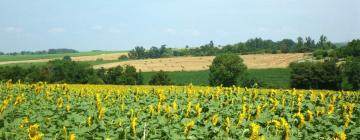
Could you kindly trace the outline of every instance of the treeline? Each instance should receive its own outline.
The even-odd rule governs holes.
[[[178,56],[211,56],[224,53],[250,54],[263,53],[286,53],[307,52],[311,52],[318,51],[322,56],[325,51],[336,49],[336,45],[329,41],[328,41],[326,36],[322,35],[317,42],[310,37],[298,37],[296,42],[291,39],[284,39],[280,41],[265,40],[261,38],[256,38],[247,40],[246,42],[242,42],[230,45],[226,45],[222,46],[220,45],[216,46],[212,40],[207,44],[198,47],[192,48],[186,47],[181,49],[167,48],[165,44],[158,48],[154,46],[147,50],[141,46],[137,46],[128,53],[129,59],[137,59],[156,58]]]
[[[60,49],[51,49],[39,51],[26,51],[16,52],[6,53],[0,52],[0,55],[30,55],[47,54],[56,54],[73,53],[78,53],[79,51],[72,49],[62,48],[58,48]]]
[[[341,89],[354,90],[360,90],[360,40],[358,39],[350,42],[347,46],[334,50],[333,55],[326,58],[324,62],[312,62],[310,61],[298,63],[294,63],[290,64],[291,74],[290,78],[291,80],[291,87],[297,88],[308,89],[328,89],[337,90]]]
[[[20,80],[24,82],[33,83],[39,82],[41,81],[51,83],[68,83],[75,84],[73,83],[82,84],[111,84],[134,85],[143,84],[143,79],[141,73],[136,71],[135,67],[127,65],[123,67],[119,66],[113,68],[107,69],[93,69],[88,63],[75,62],[68,59],[63,60],[54,60],[49,62],[43,66],[35,66],[33,65],[27,68],[22,67],[18,66],[10,66],[0,67],[0,81],[6,81],[11,79],[14,82]]]

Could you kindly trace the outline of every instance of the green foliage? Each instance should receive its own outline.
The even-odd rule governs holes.
[[[141,46],[136,46],[133,50],[129,51],[128,55],[130,59],[140,59],[151,58],[155,58],[168,57],[173,56],[173,54],[172,49],[168,48],[166,48],[166,45],[163,45],[159,48],[158,48],[154,46],[152,47],[147,51]]]
[[[131,66],[125,66],[124,68],[120,66],[106,70],[102,68],[97,70],[93,69],[91,65],[87,63],[79,62],[72,61],[65,58],[64,60],[56,60],[50,61],[43,65],[30,65],[29,67],[11,66],[0,67],[0,82],[1,80],[5,81],[11,79],[15,82],[19,80],[31,83],[33,83],[41,81],[45,81],[49,83],[73,83],[86,84],[84,83],[93,84],[125,84],[130,85],[143,84],[142,74],[136,71],[135,67]]]
[[[16,56],[17,55],[35,55],[52,54],[59,54],[76,53],[80,53],[77,50],[64,48],[60,48],[58,49],[49,49],[47,52],[46,50],[40,51],[36,51],[32,52],[30,51],[26,51],[16,52],[6,53],[6,55]],[[4,55],[5,53],[0,52],[0,55]]]
[[[168,74],[167,75],[164,71],[160,70],[160,71],[156,73],[156,74],[152,76],[149,82],[149,85],[168,85],[172,84],[171,80]]]
[[[291,73],[290,77],[291,81],[291,87],[296,88],[309,89],[331,89],[336,90],[341,88],[342,77],[341,74],[340,68],[336,65],[336,61],[334,60],[328,60],[324,62],[308,62],[294,63],[290,64]]]
[[[337,53],[338,57],[342,58],[349,57],[360,57],[360,39],[355,39],[353,40],[344,47],[338,49]]]
[[[232,54],[222,54],[217,56],[216,56],[213,61],[211,67],[210,65],[209,84],[212,86],[216,86],[220,85],[227,86],[237,85],[237,79],[245,72],[247,68],[246,67],[243,63],[243,61],[238,55]]]
[[[255,77],[252,77],[247,74],[241,78],[240,81],[240,85],[243,87],[249,87],[253,88],[266,87],[266,84],[261,80]]]
[[[63,60],[54,60],[47,63],[49,64],[45,66],[44,72],[45,70],[48,74],[48,79],[45,81],[49,81],[51,83],[87,83],[86,78],[88,74],[92,72],[92,68],[88,65],[83,63],[78,63],[73,61]]]
[[[359,90],[360,88],[360,58],[351,58],[346,61],[344,70],[345,68],[344,72],[348,81],[352,86],[353,90]]]
[[[71,57],[69,56],[64,56],[63,59],[65,61],[72,61]]]
[[[98,70],[97,73],[97,74],[99,77],[103,77],[105,84],[118,84],[133,85],[142,84],[143,82],[142,83],[141,73],[136,72],[136,68],[132,66],[128,65],[127,65],[124,67],[118,66],[113,68],[109,68],[108,70],[103,69],[103,68]]]
[[[141,46],[136,46],[135,49],[132,50],[128,52],[128,55],[130,59],[143,59],[147,57],[146,55],[145,48]]]
[[[283,53],[306,52],[312,52],[316,50],[329,50],[337,48],[334,44],[327,40],[326,36],[322,35],[317,43],[310,37],[305,37],[305,40],[301,37],[298,38],[297,43],[290,39],[285,39],[276,42],[271,40],[265,40],[261,38],[252,38],[244,42],[240,42],[235,44],[221,45],[216,46],[212,40],[207,44],[196,47],[190,48],[187,46],[183,49],[175,49],[167,48],[163,44],[160,49],[154,46],[147,50],[143,47],[137,46],[129,52],[129,57],[132,59],[157,58],[175,56],[211,56],[223,53],[253,54],[262,53]],[[318,58],[323,57],[317,55]]]
[[[118,57],[118,60],[128,60],[129,59],[127,55],[122,55]]]
[[[49,54],[57,54],[72,53],[78,53],[78,51],[73,49],[61,48],[59,49],[50,49],[46,52]]]

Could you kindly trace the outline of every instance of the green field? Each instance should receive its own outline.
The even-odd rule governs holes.
[[[89,56],[103,54],[116,53],[127,52],[125,51],[92,51],[90,52],[85,52],[73,53],[55,54],[45,54],[27,55],[13,55],[15,56],[9,55],[0,55],[0,62],[9,61],[15,61],[28,60],[45,59],[61,58],[64,56],[69,56],[73,57],[80,56]]]
[[[249,69],[248,72],[248,76],[257,79],[261,81],[265,84],[266,87],[279,88],[289,88],[290,86],[290,70],[288,69],[272,68],[274,69]],[[207,85],[210,83],[208,82],[209,76],[209,72],[210,71],[207,70],[203,71],[187,71],[167,72],[167,73],[170,77],[172,81],[175,85],[185,85],[189,83],[191,83],[194,85]],[[149,81],[151,77],[156,72],[144,72],[143,71],[144,81],[146,85]]]

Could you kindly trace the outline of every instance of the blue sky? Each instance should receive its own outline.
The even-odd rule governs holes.
[[[232,44],[255,37],[260,37],[267,39],[279,40],[283,38],[295,39],[299,36],[310,36],[317,39],[321,34],[325,34],[330,40],[337,42],[348,41],[355,38],[360,38],[360,0],[354,0],[32,0],[0,0],[0,51],[11,52],[25,50],[45,50],[51,48],[71,48],[83,51],[98,49],[103,50],[128,50],[138,45],[148,47],[166,44],[171,47],[198,46],[213,40],[215,44]]]

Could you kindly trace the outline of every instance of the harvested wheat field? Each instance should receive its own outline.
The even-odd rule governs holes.
[[[106,60],[117,60],[119,56],[123,55],[127,55],[127,52],[123,52],[121,53],[116,53],[102,54],[89,56],[85,56],[71,57],[73,61],[95,61],[99,59]],[[47,62],[54,59],[38,59],[34,60],[30,60],[12,61],[8,61],[0,62],[0,65],[9,64],[27,63]]]
[[[185,57],[165,58],[153,59],[137,60],[133,60],[122,62],[117,62],[98,65],[94,66],[96,68],[102,68],[100,67],[109,68],[114,67],[120,65],[131,65],[144,72],[164,70],[165,71],[187,71],[204,70],[208,69],[212,62],[215,56],[204,56],[202,57]],[[311,56],[310,54],[302,53],[291,53],[287,54],[264,54],[242,55],[240,56],[244,61],[248,68],[252,69],[273,68],[284,68],[288,66],[291,62],[298,61],[310,58]]]

